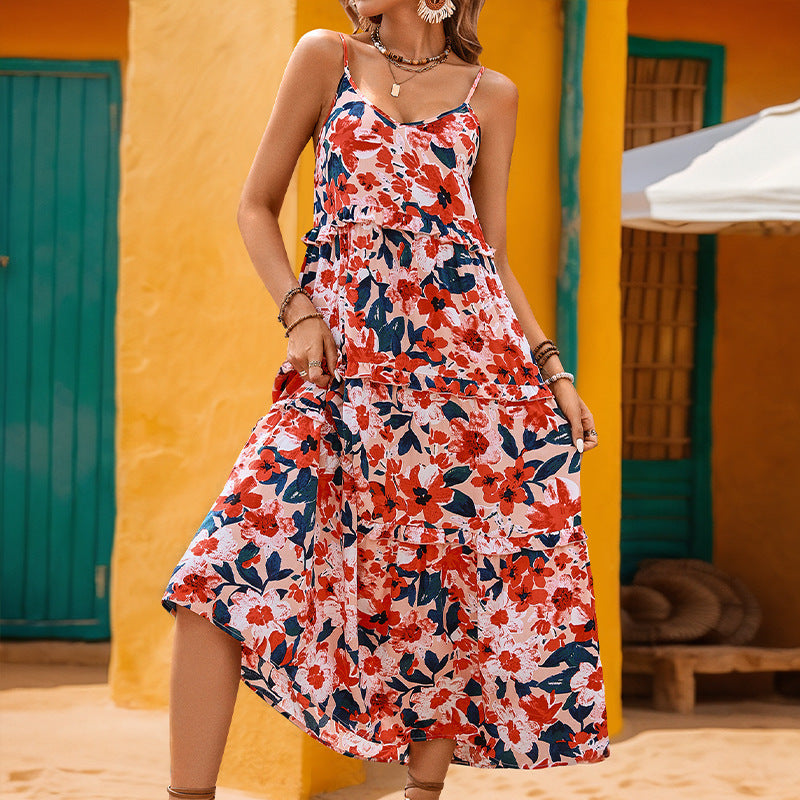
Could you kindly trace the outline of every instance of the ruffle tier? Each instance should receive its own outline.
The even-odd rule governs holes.
[[[333,212],[316,212],[313,226],[300,239],[307,245],[318,245],[324,242],[332,242],[344,226],[354,223],[367,224],[378,227],[410,232],[419,236],[431,236],[440,241],[461,245],[492,259],[497,251],[486,242],[478,221],[455,217],[448,223],[440,217],[425,212],[411,202],[401,206],[379,207],[352,205],[344,206]]]

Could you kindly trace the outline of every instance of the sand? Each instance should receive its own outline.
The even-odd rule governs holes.
[[[611,741],[612,756],[601,764],[568,766],[532,771],[478,769],[451,764],[441,800],[551,800],[742,800],[749,797],[770,800],[799,800],[800,787],[800,702],[777,696],[762,700],[700,702],[694,715],[667,714],[640,707],[625,707],[625,730]],[[164,798],[168,766],[168,721],[167,712],[122,709],[112,703],[101,667],[34,666],[23,664],[2,664],[0,700],[0,743],[2,747],[1,797],[10,799],[79,798],[83,800],[150,800]],[[400,765],[367,763],[367,781],[362,785],[316,796],[316,800],[401,800],[405,768]],[[257,800],[257,796],[219,785],[217,800]]]

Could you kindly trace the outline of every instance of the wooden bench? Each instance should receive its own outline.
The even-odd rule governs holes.
[[[800,670],[800,647],[776,648],[730,645],[657,644],[653,645],[624,645],[623,650],[622,672],[653,674],[653,703],[657,710],[692,713],[695,702],[695,673],[708,673],[719,674],[735,672],[787,671]]]

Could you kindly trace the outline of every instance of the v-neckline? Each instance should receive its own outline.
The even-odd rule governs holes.
[[[467,99],[457,106],[430,117],[420,120],[405,122],[397,120],[378,106],[365,95],[354,82],[349,68],[349,64],[344,65],[344,72],[347,82],[355,93],[368,105],[395,126],[411,126],[427,124],[437,121],[442,118],[462,110],[468,110],[478,122],[477,115]]]

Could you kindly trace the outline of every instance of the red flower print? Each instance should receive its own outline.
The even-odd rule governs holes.
[[[486,341],[479,329],[479,325],[473,316],[467,321],[466,325],[458,328],[455,332],[455,339],[456,343],[463,343],[468,349],[474,353],[480,353],[483,349]]]
[[[319,422],[307,415],[301,413],[297,415],[297,419],[292,430],[293,435],[298,441],[297,446],[283,451],[283,455],[301,469],[316,466],[319,462]]]
[[[547,403],[537,400],[525,403],[524,408],[523,426],[527,429],[539,432],[545,433],[558,427],[558,418],[553,408]],[[504,411],[501,405],[501,424],[507,425],[505,419],[502,415]]]
[[[380,520],[389,521],[395,517],[398,506],[397,500],[392,493],[387,492],[387,488],[381,481],[375,481],[369,483],[369,490],[373,509],[372,520]]]
[[[405,353],[401,353],[394,361],[394,367],[402,372],[413,372],[418,368],[426,365],[426,360],[420,357],[412,357]]]
[[[506,353],[495,353],[492,362],[487,364],[487,368],[490,373],[494,375],[498,382],[504,384],[515,383],[514,376],[514,366],[511,360]]]
[[[418,304],[419,312],[427,317],[426,321],[430,327],[437,329],[448,323],[448,316],[446,312],[451,306],[452,299],[449,291],[445,288],[436,286],[432,283],[428,283],[423,290],[423,296]]]
[[[328,194],[330,201],[331,210],[336,210],[350,205],[350,197],[357,195],[358,191],[357,187],[353,184],[348,182],[346,175],[340,172],[336,177],[328,181]]]
[[[432,328],[424,328],[420,339],[417,343],[418,349],[428,354],[431,363],[436,363],[442,361],[443,357],[441,351],[447,344],[447,339],[437,335]]]
[[[377,176],[371,172],[365,172],[357,175],[358,182],[364,190],[371,193],[377,188],[379,184]]]
[[[421,627],[417,623],[416,619],[403,622],[394,626],[391,631],[392,641],[392,646],[397,650],[401,652],[406,652],[409,647],[420,640],[423,632]]]
[[[263,509],[246,511],[242,525],[242,530],[253,534],[257,533],[264,537],[271,537],[280,532],[279,523],[274,511]]]
[[[477,464],[474,472],[477,472],[477,476],[472,478],[472,484],[481,488],[483,492],[483,498],[486,503],[491,504],[499,502],[502,483],[502,476],[493,470],[490,466],[483,464]]]
[[[451,577],[454,582],[464,573],[464,559],[463,554],[460,548],[446,548],[441,558],[435,562],[435,568],[442,577],[442,584],[446,585]]]
[[[400,159],[405,171],[406,179],[411,180],[417,178],[422,164],[420,156],[417,150],[413,149],[404,149],[401,154]]]
[[[515,654],[507,650],[505,650],[500,653],[499,661],[502,668],[508,672],[512,673],[518,671],[521,667],[521,663],[519,657]]]
[[[381,669],[381,661],[379,657],[372,655],[364,659],[363,660],[360,665],[364,674],[369,676],[379,674]]]
[[[257,486],[256,481],[250,474],[240,480],[236,480],[229,494],[220,496],[217,500],[213,510],[222,510],[227,517],[234,518],[240,516],[244,508],[254,508],[259,506],[263,499],[261,494],[252,490]]]
[[[176,583],[173,589],[172,595],[176,601],[181,602],[185,601],[192,602],[207,602],[215,597],[213,589],[219,585],[222,580],[217,576],[210,576],[195,574],[187,574],[181,583]]]
[[[414,517],[421,513],[427,522],[436,523],[443,515],[441,507],[452,499],[453,489],[444,485],[444,477],[438,469],[434,471],[432,475],[426,479],[421,464],[416,464],[412,468],[408,476],[400,474],[395,477],[398,483],[398,500],[409,515]]]
[[[574,602],[574,596],[572,590],[566,587],[560,586],[553,591],[552,601],[555,608],[562,614],[571,608]]]
[[[492,339],[489,343],[489,350],[493,353],[502,355],[507,357],[503,360],[507,363],[521,360],[522,352],[509,335],[506,332],[502,337],[498,336]]]
[[[536,724],[539,729],[546,727],[556,721],[560,708],[560,704],[555,697],[555,693],[551,691],[549,697],[541,692],[533,692],[527,695],[520,697],[519,701],[520,705],[525,712]]]
[[[249,463],[248,468],[254,471],[256,480],[263,483],[267,482],[282,471],[280,465],[275,462],[275,452],[269,447],[262,447],[259,453],[259,458]]]
[[[557,531],[570,526],[573,517],[580,512],[581,508],[580,496],[571,497],[567,482],[560,478],[555,478],[546,486],[544,501],[536,502],[527,513],[527,518],[535,529],[547,531]]]
[[[325,675],[323,671],[319,666],[315,664],[309,670],[307,676],[307,680],[310,685],[317,689],[321,689],[325,682]]]
[[[522,484],[531,480],[536,472],[533,466],[525,466],[523,457],[519,456],[516,460],[514,465],[507,467],[504,471],[503,480],[499,488],[501,513],[509,515],[513,512],[515,504],[523,502],[527,496]]]
[[[465,213],[465,207],[462,197],[462,189],[454,173],[450,171],[443,173],[431,164],[426,164],[422,166],[423,183],[437,198],[434,204],[421,207],[427,212],[435,215],[445,224],[451,224],[455,217],[459,217]]]
[[[547,561],[541,556],[536,558],[532,566],[532,571],[534,575],[534,579],[537,586],[544,586],[547,578],[548,578],[555,574],[555,570],[548,566]]]
[[[376,692],[371,696],[370,709],[378,715],[383,715],[390,711],[395,701],[396,691],[391,694],[382,692]]]
[[[484,457],[491,444],[485,433],[485,428],[472,425],[459,418],[454,418],[451,423],[452,440],[451,447],[457,461],[464,464],[468,464],[475,469],[484,461]]]
[[[246,620],[253,625],[262,626],[267,626],[274,618],[272,612],[267,604],[255,606],[249,609],[246,615]]]
[[[532,605],[544,603],[548,599],[548,594],[547,590],[536,587],[533,577],[530,572],[521,569],[515,573],[515,579],[508,584],[507,590],[509,599],[514,604],[514,609],[517,613],[521,613],[525,611]]]
[[[191,548],[191,552],[195,555],[202,555],[206,553],[213,553],[217,548],[219,543],[217,538],[213,537],[209,537],[207,538],[198,540],[196,544]]]
[[[509,615],[505,608],[496,610],[491,616],[490,619],[492,625],[499,627],[505,626],[509,620]]]
[[[412,280],[407,278],[399,278],[392,283],[387,291],[387,298],[400,307],[405,315],[409,315],[414,307],[416,302],[420,295],[420,288],[418,284]]]

